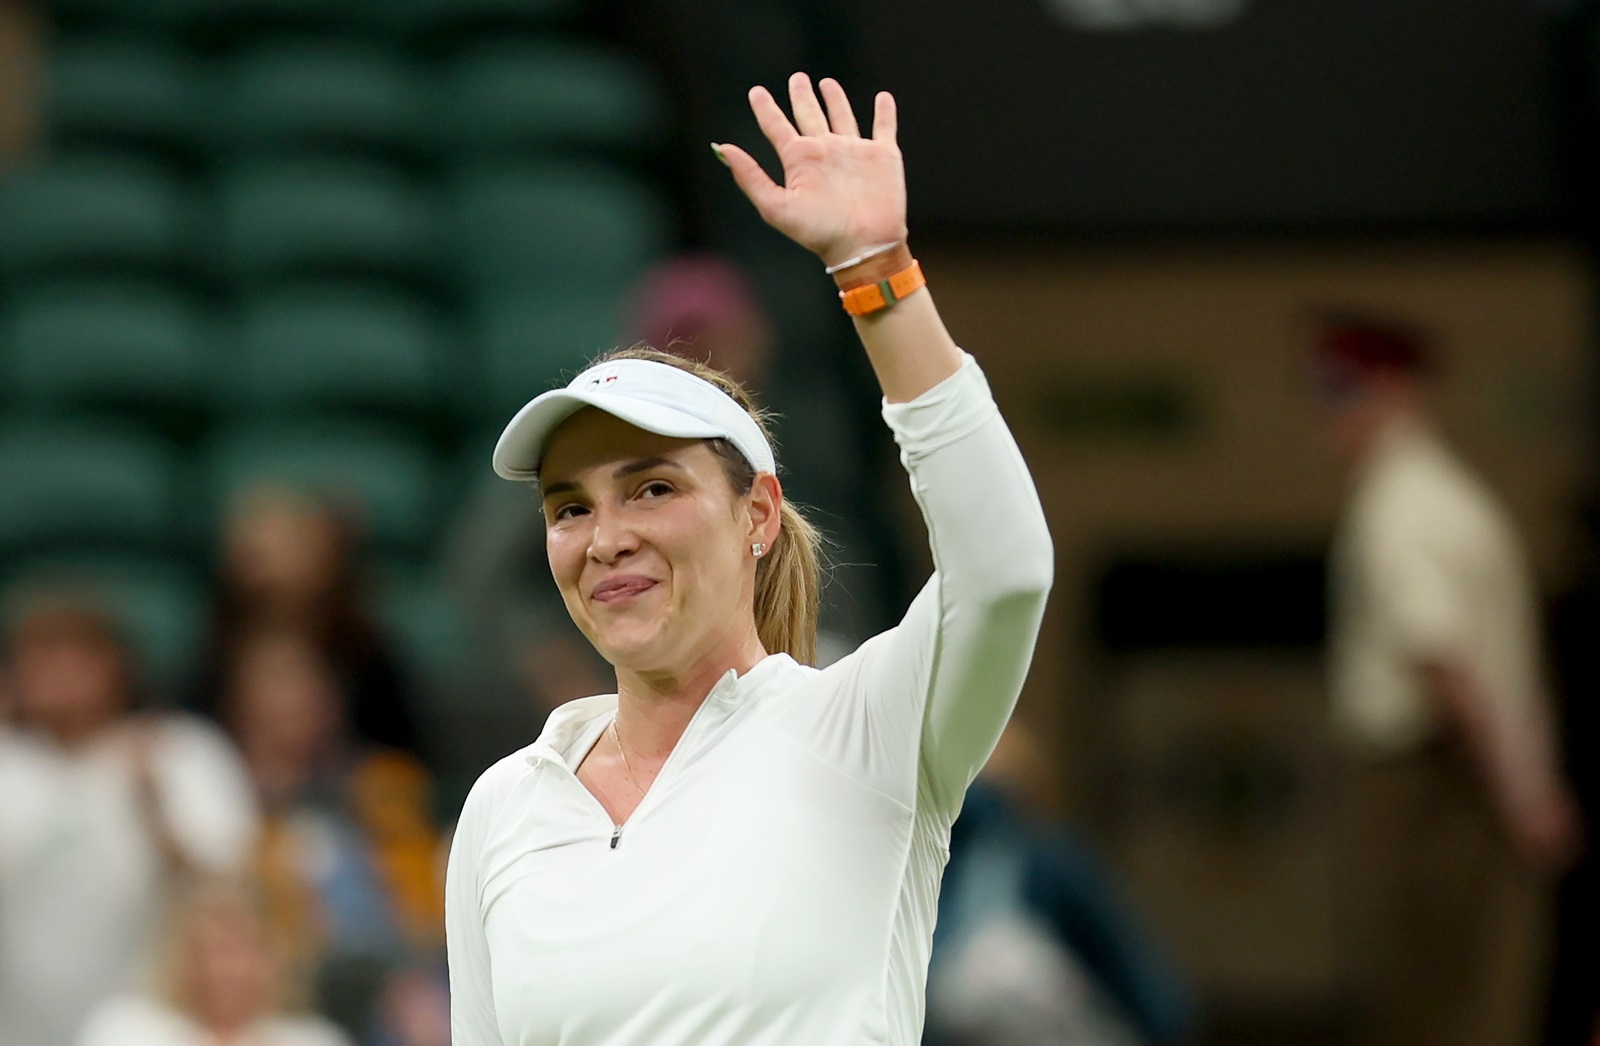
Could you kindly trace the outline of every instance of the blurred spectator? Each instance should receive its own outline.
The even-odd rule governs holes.
[[[969,793],[953,829],[930,965],[926,1043],[930,1046],[1128,1046],[1179,1042],[1192,1029],[1193,1015],[1188,986],[1133,915],[1099,861],[1069,829],[1040,820],[1032,806],[1041,792],[1040,765],[1028,757],[1034,753],[1021,724],[1014,720],[985,770]]]
[[[72,1040],[89,1006],[114,993],[127,990],[148,970],[168,892],[194,874],[231,874],[246,867],[258,822],[248,778],[234,750],[214,727],[183,716],[134,715],[135,675],[129,648],[106,616],[89,602],[63,593],[25,599],[7,635],[6,667],[13,699],[14,731],[0,731],[0,1042],[8,1046],[59,1046]]]
[[[210,634],[194,688],[195,707],[215,717],[225,680],[240,648],[257,632],[298,631],[310,637],[337,678],[337,693],[344,699],[349,726],[359,739],[425,756],[412,711],[410,685],[401,664],[360,598],[356,541],[351,529],[330,507],[304,495],[281,489],[255,488],[236,499],[225,523]]]
[[[164,987],[160,993],[122,996],[101,1004],[90,1015],[76,1046],[211,1046],[234,1043],[267,1046],[350,1046],[350,1040],[332,1024],[313,1016],[288,1016],[282,997],[276,959],[269,945],[266,923],[257,908],[238,890],[213,885],[187,900],[175,920]]]
[[[630,338],[709,364],[727,373],[746,388],[767,392],[774,351],[774,330],[747,276],[732,262],[711,254],[691,254],[669,259],[648,272],[634,290],[627,325]]]
[[[285,959],[284,977],[307,991],[317,991],[349,1030],[364,1028],[390,966],[411,956],[429,959],[442,949],[443,898],[439,832],[433,822],[431,784],[426,770],[406,753],[362,744],[348,730],[337,679],[315,646],[296,633],[261,633],[239,647],[221,709],[263,799],[266,820],[258,865],[277,947]]]
[[[1539,663],[1534,588],[1513,526],[1494,497],[1445,445],[1428,416],[1421,388],[1429,363],[1427,344],[1417,332],[1365,318],[1333,317],[1316,333],[1315,360],[1329,443],[1351,469],[1352,486],[1332,559],[1331,654],[1333,712],[1349,765],[1349,835],[1343,851],[1359,862],[1350,879],[1359,897],[1352,954],[1365,1021],[1361,1042],[1510,1044],[1532,1042],[1548,927],[1548,875],[1570,857],[1576,835],[1575,810],[1557,769]]]
[[[389,980],[381,1000],[373,1032],[366,1040],[368,1046],[451,1046],[448,986],[443,971],[418,968],[401,972]]]

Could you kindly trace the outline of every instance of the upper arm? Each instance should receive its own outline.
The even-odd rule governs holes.
[[[1468,642],[1465,608],[1468,604],[1466,564],[1457,562],[1446,543],[1438,536],[1413,526],[1396,526],[1377,536],[1366,567],[1383,631],[1410,656],[1419,661],[1447,660],[1463,652],[1463,645]]]
[[[1053,549],[1040,502],[1024,461],[975,364],[971,364],[916,403],[885,408],[899,442],[913,492],[926,524],[936,572],[880,654],[890,666],[881,673],[891,684],[872,688],[882,719],[905,726],[918,748],[919,782],[940,806],[953,815],[966,789],[992,751],[1014,707],[1029,665],[1053,574]]]
[[[221,731],[202,722],[182,720],[167,724],[157,750],[161,808],[173,837],[189,859],[208,873],[229,875],[242,871],[249,862],[259,831],[259,815],[250,778],[239,755]]]
[[[898,624],[824,672],[839,699],[828,702],[817,721],[834,762],[877,779],[881,789],[910,804],[923,792],[953,817],[966,789],[992,751],[1014,707],[1030,661],[1052,576],[1053,550],[1038,497],[1019,450],[998,413],[979,369],[969,361],[961,371],[913,403],[886,405],[884,414],[894,432],[928,531],[936,571]]]
[[[482,778],[467,800],[450,847],[446,878],[446,903],[445,907],[447,960],[449,973],[452,1046],[503,1046],[494,1007],[491,963],[483,921],[479,869],[485,814],[484,782]]]
[[[1009,430],[995,412],[988,422],[918,462],[912,473],[913,487],[926,519],[936,564],[930,658],[921,726],[923,776],[939,802],[953,812],[995,746],[1013,710],[1029,668],[1053,574],[1053,549],[1035,488]]]

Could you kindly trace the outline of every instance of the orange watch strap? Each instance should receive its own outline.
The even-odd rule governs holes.
[[[891,306],[905,297],[926,285],[926,278],[918,262],[914,259],[910,265],[885,279],[839,292],[841,301],[846,312],[853,316],[865,316]]]

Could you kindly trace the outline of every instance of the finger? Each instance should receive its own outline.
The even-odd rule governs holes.
[[[722,144],[715,147],[729,168],[737,185],[751,201],[763,218],[770,220],[769,215],[774,213],[783,195],[783,189],[764,171],[756,160],[740,147],[730,144]]]
[[[796,125],[802,135],[819,136],[828,133],[829,128],[827,119],[813,89],[809,78],[804,72],[797,72],[790,77],[789,82],[790,99]]]
[[[848,98],[841,85],[833,78],[824,78],[818,83],[826,107],[829,122],[834,133],[856,137],[860,136],[859,128]]]
[[[784,145],[799,135],[767,88],[758,86],[751,89],[748,95],[749,104],[760,128],[769,142],[781,152]]]
[[[895,100],[889,92],[883,91],[876,94],[873,127],[873,140],[896,144],[897,128],[897,112]]]

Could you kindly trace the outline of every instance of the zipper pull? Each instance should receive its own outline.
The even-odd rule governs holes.
[[[610,849],[616,849],[618,845],[623,828],[621,824],[613,826],[615,827],[610,839]]]

